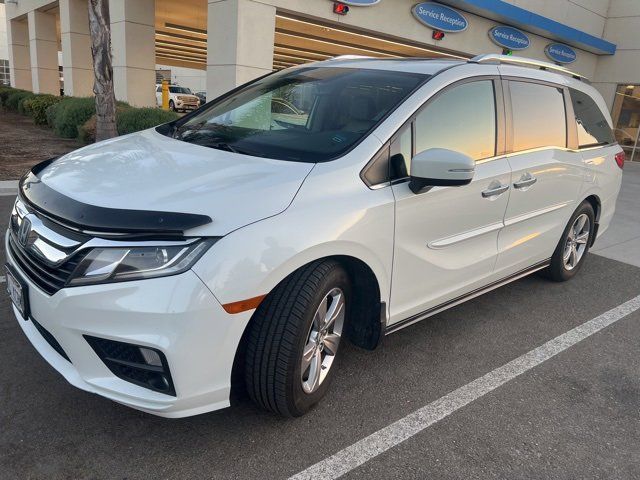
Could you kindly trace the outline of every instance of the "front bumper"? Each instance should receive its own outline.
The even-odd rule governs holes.
[[[24,333],[42,356],[74,386],[146,412],[166,417],[176,418],[199,414],[229,406],[231,371],[236,350],[251,312],[233,315],[227,314],[205,284],[191,271],[175,276],[110,284],[65,288],[50,296],[39,289],[20,269],[6,248],[7,259],[27,285],[32,318],[51,334],[69,357],[69,362],[48,343],[30,319],[24,319],[14,306],[14,313]],[[159,393],[118,378],[106,366],[87,342],[84,335],[114,340],[158,349],[166,356],[177,396]]]
[[[177,100],[176,103],[176,108],[181,109],[190,110],[194,110],[198,108],[200,103],[196,102],[187,102],[179,100]]]

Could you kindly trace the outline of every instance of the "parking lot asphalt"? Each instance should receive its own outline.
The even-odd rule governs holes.
[[[533,275],[442,313],[385,338],[382,347],[372,353],[348,346],[328,397],[304,418],[286,420],[258,410],[245,398],[226,410],[184,419],[168,420],[138,412],[72,387],[39,356],[21,332],[5,295],[0,296],[0,478],[138,478],[286,479],[514,359],[640,294],[640,268],[592,253],[577,278],[559,285]],[[421,432],[349,472],[342,478],[640,478],[640,309],[460,409]],[[0,215],[7,219],[12,197],[0,197]]]

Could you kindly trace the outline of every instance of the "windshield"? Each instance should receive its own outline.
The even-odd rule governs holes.
[[[340,157],[359,142],[394,109],[429,77],[425,75],[390,71],[321,67],[308,67],[280,72],[261,79],[198,113],[176,129],[174,137],[185,142],[252,155],[276,159],[316,163]]]
[[[190,89],[185,87],[174,86],[170,86],[169,89],[171,93],[182,94],[190,94],[192,93]]]

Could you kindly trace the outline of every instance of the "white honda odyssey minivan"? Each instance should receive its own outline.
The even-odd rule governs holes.
[[[6,237],[7,285],[20,326],[40,354],[73,385],[143,411],[167,417],[185,417],[229,406],[232,388],[244,388],[259,406],[286,416],[301,416],[327,393],[344,341],[373,350],[387,334],[540,269],[551,281],[567,281],[578,272],[591,245],[609,227],[621,183],[624,154],[612,135],[612,123],[603,99],[582,77],[553,64],[486,54],[468,61],[344,58],[300,66],[265,76],[234,90],[173,123],[95,144],[38,165],[23,177]]]

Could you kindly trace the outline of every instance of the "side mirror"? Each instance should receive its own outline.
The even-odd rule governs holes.
[[[437,148],[432,148],[419,153],[414,156],[411,161],[411,174],[409,186],[413,193],[418,193],[426,187],[437,186],[460,186],[469,184],[473,178],[475,170],[475,161],[467,155],[452,150]]]

